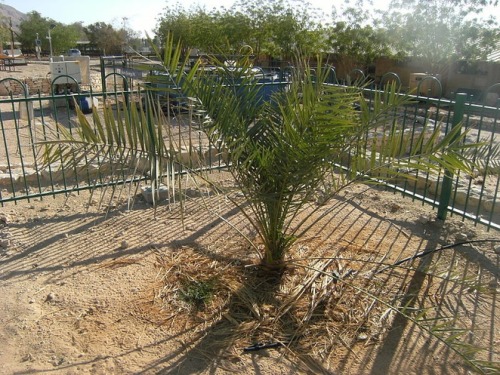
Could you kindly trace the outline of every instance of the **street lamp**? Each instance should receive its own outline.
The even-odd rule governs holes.
[[[51,30],[57,25],[53,24],[50,24],[48,31],[48,35],[47,38],[49,41],[50,60],[51,62],[53,53],[52,50],[51,32]]]

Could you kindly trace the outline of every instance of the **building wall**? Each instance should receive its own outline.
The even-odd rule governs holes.
[[[375,83],[379,83],[387,72],[392,72],[397,74],[401,80],[402,87],[406,89],[410,89],[411,83],[412,73],[427,73],[436,76],[441,81],[443,96],[449,98],[453,97],[456,92],[464,92],[473,96],[476,101],[482,101],[486,99],[488,105],[494,105],[497,97],[500,93],[500,85],[494,87],[486,96],[486,91],[494,84],[500,83],[500,62],[491,62],[481,61],[468,63],[463,61],[454,62],[442,68],[438,71],[433,72],[429,66],[423,62],[416,59],[399,62],[386,58],[381,58],[376,61]],[[434,88],[433,93],[438,92]]]

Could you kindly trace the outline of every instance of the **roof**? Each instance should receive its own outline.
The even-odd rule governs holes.
[[[500,62],[500,49],[498,49],[494,51],[487,56],[487,61],[494,62]]]

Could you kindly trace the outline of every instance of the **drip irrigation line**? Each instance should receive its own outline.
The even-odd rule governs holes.
[[[380,270],[375,273],[376,274],[380,273],[386,270],[400,265],[406,262],[411,261],[415,259],[420,258],[439,251],[445,250],[459,246],[464,245],[477,243],[494,242],[500,243],[500,240],[492,239],[487,239],[485,240],[477,240],[465,241],[443,246],[439,248],[424,251],[416,254],[412,256],[398,261]]]
[[[272,348],[276,348],[284,346],[288,344],[287,342],[282,342],[276,341],[278,342],[272,342],[264,343],[260,342],[244,348],[243,351],[246,352],[258,351],[263,349]]]

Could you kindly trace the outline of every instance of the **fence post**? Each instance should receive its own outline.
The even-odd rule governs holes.
[[[450,201],[452,190],[452,182],[454,171],[447,169],[444,174],[439,202],[437,217],[441,220],[445,220],[447,215],[448,206]],[[455,100],[454,113],[452,121],[452,129],[458,125],[462,121],[464,114],[465,102],[467,95],[464,93],[458,93]]]
[[[104,56],[100,56],[100,64],[101,84],[101,90],[103,94],[103,99],[105,100],[107,96],[106,95],[107,88],[106,87],[106,67],[104,59]]]

